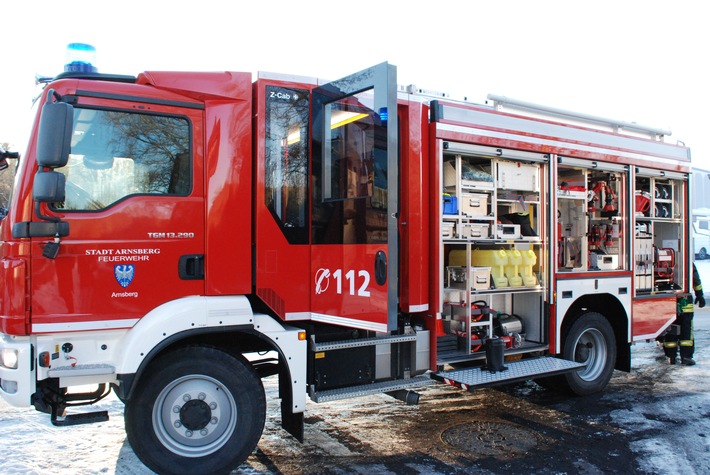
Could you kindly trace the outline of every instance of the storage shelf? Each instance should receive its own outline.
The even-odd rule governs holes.
[[[484,245],[494,245],[498,244],[502,245],[519,244],[543,244],[544,242],[541,238],[537,237],[533,238],[502,239],[484,238],[443,238],[442,241],[445,244],[464,244],[469,243],[473,245],[479,244]]]
[[[504,294],[531,293],[544,291],[545,287],[541,285],[536,286],[528,286],[510,287],[494,289],[478,290],[471,290],[472,295]],[[456,289],[459,290],[466,290],[464,289]]]
[[[655,222],[676,223],[680,223],[683,221],[679,218],[672,218],[650,217],[638,217],[637,216],[636,221],[651,221]]]
[[[459,215],[461,219],[471,220],[484,221],[493,221],[496,219],[494,216],[482,215],[473,215],[461,214]]]
[[[562,192],[558,191],[557,198],[563,199],[578,200],[585,200],[587,199],[586,192]]]
[[[509,203],[513,204],[521,202],[520,201],[516,199],[502,198],[497,198],[497,202],[500,203]],[[540,203],[538,200],[534,201],[524,200],[525,204],[530,205],[539,205]]]
[[[466,185],[462,184],[461,187],[462,190],[470,191],[491,192],[494,190],[494,186],[491,184],[490,186],[480,185]]]
[[[508,287],[492,289],[471,289],[471,295],[501,294],[510,293],[508,294],[531,292],[531,293],[544,291],[546,286],[540,285],[536,286],[524,286]],[[444,288],[445,291],[466,291],[466,289],[463,285],[460,287],[453,287],[449,286]],[[449,302],[444,302],[444,305],[458,306],[465,307],[467,304],[460,304]],[[583,272],[590,272],[586,270]],[[596,272],[600,272],[597,269]]]
[[[448,222],[457,222],[462,221],[468,224],[472,222],[489,221],[493,221],[494,218],[489,216],[476,216],[476,217],[465,215],[444,215],[443,221]],[[488,223],[480,223],[483,224],[490,224]]]

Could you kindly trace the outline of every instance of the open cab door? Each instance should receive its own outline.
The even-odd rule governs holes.
[[[312,91],[313,182],[311,283],[312,287],[311,320],[380,332],[389,332],[397,329],[398,293],[398,200],[397,91],[395,66],[383,63],[319,87]]]

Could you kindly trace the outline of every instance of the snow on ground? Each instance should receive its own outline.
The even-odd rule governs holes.
[[[643,398],[630,409],[611,411],[612,422],[631,433],[644,433],[644,437],[631,443],[631,450],[638,455],[637,463],[644,472],[685,475],[710,473],[710,356],[710,331],[710,312],[703,310],[695,315],[696,339],[696,349],[695,358],[698,364],[692,367],[684,366],[668,367],[666,361],[659,361],[661,352],[655,342],[638,344],[633,349],[632,374],[645,374],[658,378],[651,397]]]
[[[32,408],[19,409],[8,406],[5,402],[0,400],[0,473],[7,475],[14,474],[107,474],[119,473],[116,467],[136,467],[127,471],[123,469],[120,473],[131,474],[150,474],[133,453],[127,442],[123,426],[123,404],[112,395],[99,405],[98,409],[109,411],[110,421],[98,424],[81,425],[68,428],[54,427],[50,422],[48,415],[39,413]]]

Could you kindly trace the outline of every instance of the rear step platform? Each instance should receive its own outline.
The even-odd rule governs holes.
[[[539,357],[541,358],[528,359],[512,362],[504,362],[507,370],[494,372],[490,371],[484,367],[476,367],[430,374],[431,378],[438,381],[452,386],[471,391],[475,389],[545,377],[562,374],[583,368],[585,364],[552,357]]]

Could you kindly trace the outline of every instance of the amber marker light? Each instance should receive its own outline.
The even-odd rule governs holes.
[[[46,351],[45,352],[41,352],[38,356],[38,363],[40,367],[42,367],[46,368],[50,367],[50,353]]]

